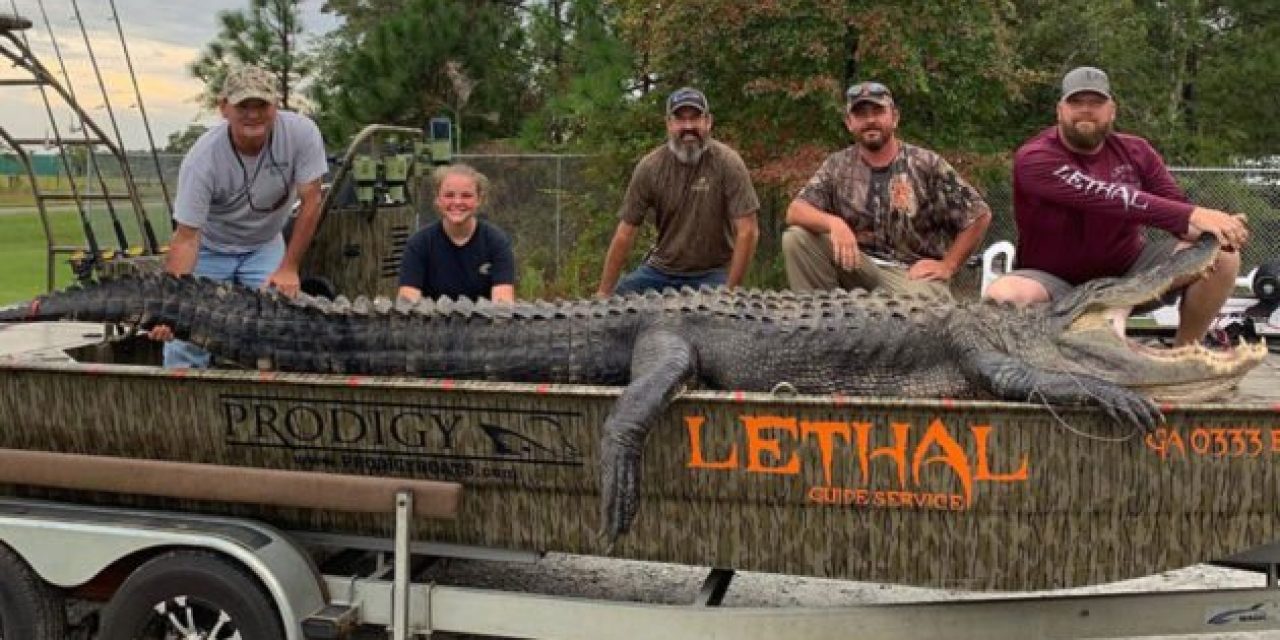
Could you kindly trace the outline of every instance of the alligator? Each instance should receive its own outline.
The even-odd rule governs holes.
[[[1148,431],[1163,419],[1155,401],[1199,401],[1226,393],[1268,353],[1263,344],[1246,344],[1212,351],[1200,346],[1171,349],[1141,346],[1118,335],[1105,317],[1107,310],[1150,302],[1167,292],[1177,278],[1205,272],[1216,256],[1217,242],[1206,234],[1196,244],[1142,275],[1089,282],[1057,302],[1021,307],[990,302],[958,302],[922,297],[838,291],[806,293],[736,289],[699,289],[570,301],[501,304],[463,299],[424,301],[294,299],[188,276],[135,275],[73,288],[0,310],[0,322],[82,320],[129,324],[145,329],[161,323],[224,359],[246,367],[296,371],[626,385],[602,428],[600,466],[602,532],[611,541],[629,530],[637,514],[643,444],[653,424],[675,394],[686,385],[725,390],[770,391],[782,385],[801,393],[923,397],[992,398],[1055,405],[1099,406],[1114,421]]]

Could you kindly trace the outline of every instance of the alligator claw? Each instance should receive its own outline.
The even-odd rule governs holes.
[[[1094,395],[1104,410],[1113,420],[1131,425],[1140,433],[1144,434],[1153,432],[1156,426],[1164,420],[1164,416],[1155,403],[1143,395],[1122,387],[1107,385],[1095,390]]]
[[[617,437],[606,436],[602,441],[601,466],[602,530],[610,548],[620,535],[629,532],[638,512],[641,469],[641,453]]]

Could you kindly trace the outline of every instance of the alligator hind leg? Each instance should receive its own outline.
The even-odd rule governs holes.
[[[666,330],[656,330],[639,335],[633,348],[630,382],[613,408],[605,423],[602,435],[600,459],[603,532],[611,544],[619,535],[628,531],[637,515],[643,444],[656,419],[669,403],[682,382],[692,377],[696,369],[696,359],[692,345],[684,338]]]

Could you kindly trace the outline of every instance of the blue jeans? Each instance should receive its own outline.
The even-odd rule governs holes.
[[[697,289],[704,285],[713,287],[725,285],[727,281],[727,269],[723,268],[690,274],[671,274],[645,263],[622,278],[615,289],[615,294],[638,293],[651,290],[660,291],[666,288],[679,289],[686,286]]]
[[[274,240],[248,253],[237,254],[214,251],[201,245],[193,275],[224,282],[233,282],[252,288],[260,288],[279,266],[285,254],[285,245],[282,237],[278,235]],[[175,339],[164,344],[164,368],[209,368],[211,361],[209,352],[188,342]]]

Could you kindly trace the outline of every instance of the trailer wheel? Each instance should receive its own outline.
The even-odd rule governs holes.
[[[63,640],[66,636],[66,616],[63,598],[61,592],[42,580],[27,563],[7,546],[0,544],[0,640]]]
[[[271,599],[255,578],[239,565],[211,552],[183,550],[166,553],[146,562],[128,577],[103,611],[100,639],[105,640],[145,640],[174,638],[284,640],[281,622]]]

